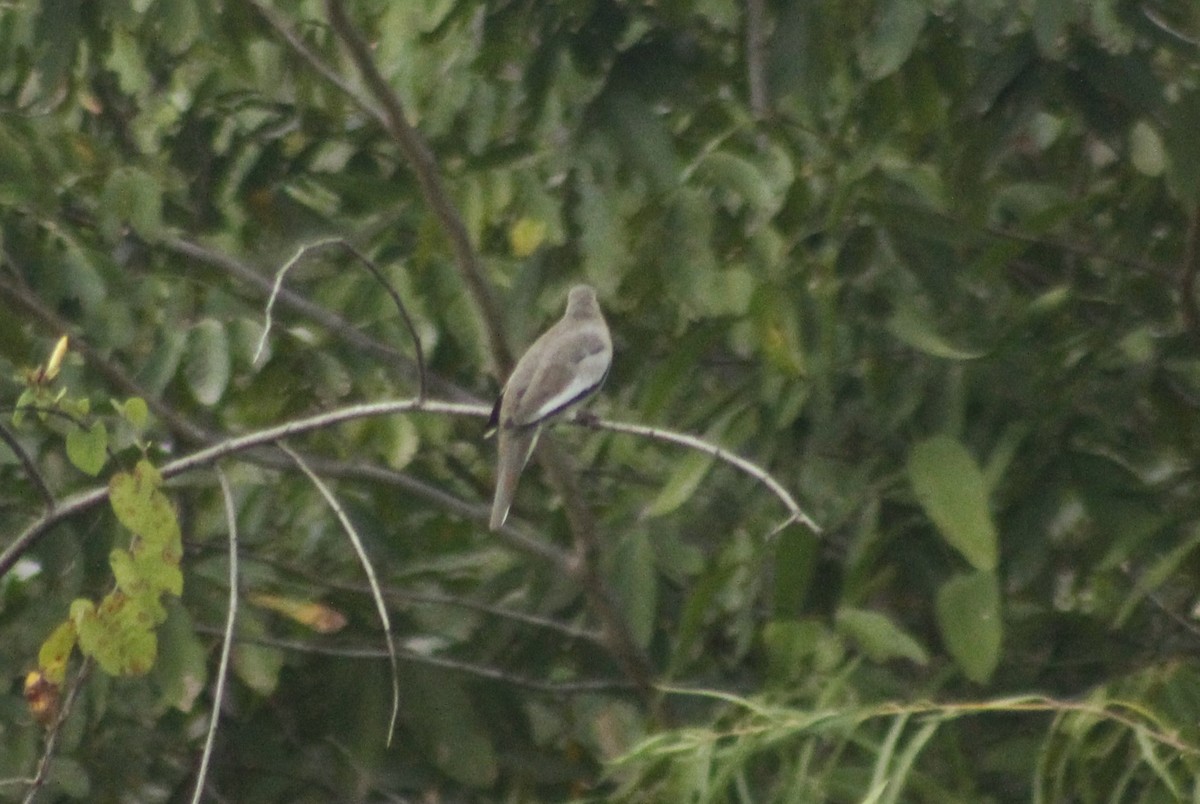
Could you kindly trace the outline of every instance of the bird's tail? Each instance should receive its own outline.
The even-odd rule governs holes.
[[[531,430],[501,428],[499,433],[496,489],[491,514],[489,527],[493,532],[503,526],[512,503],[521,473],[537,442],[539,427]]]

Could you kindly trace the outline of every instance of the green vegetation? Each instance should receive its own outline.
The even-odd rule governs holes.
[[[0,801],[212,801],[1163,802],[1200,798],[1200,303],[1200,8],[1190,0],[942,0],[578,2],[162,0],[15,0],[0,10],[0,677]],[[514,355],[561,313],[568,286],[593,284],[615,340],[614,367],[587,420],[555,426],[525,472],[506,528],[487,532],[496,450],[482,426]]]

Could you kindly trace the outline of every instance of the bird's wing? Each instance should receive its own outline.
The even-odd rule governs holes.
[[[546,343],[524,388],[512,386],[506,392],[518,394],[504,420],[515,426],[526,427],[540,422],[590,395],[602,385],[611,365],[612,351],[606,329],[601,326],[585,326],[565,333],[558,333],[559,337]]]

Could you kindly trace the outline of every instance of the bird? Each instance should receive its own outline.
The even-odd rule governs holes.
[[[497,399],[488,424],[488,432],[497,432],[498,449],[496,487],[489,523],[490,531],[498,530],[506,520],[521,473],[535,447],[542,425],[549,419],[581,403],[599,390],[608,375],[612,360],[612,344],[609,330],[599,306],[594,288],[581,284],[570,288],[564,316],[539,337],[519,359]]]

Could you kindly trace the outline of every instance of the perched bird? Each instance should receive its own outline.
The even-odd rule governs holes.
[[[603,383],[611,366],[612,346],[609,331],[598,304],[594,288],[578,284],[569,291],[566,311],[563,317],[533,343],[520,359],[504,386],[492,412],[489,423],[498,433],[498,458],[496,488],[490,520],[490,530],[496,530],[504,524],[522,471],[535,446],[542,423],[595,393]]]

